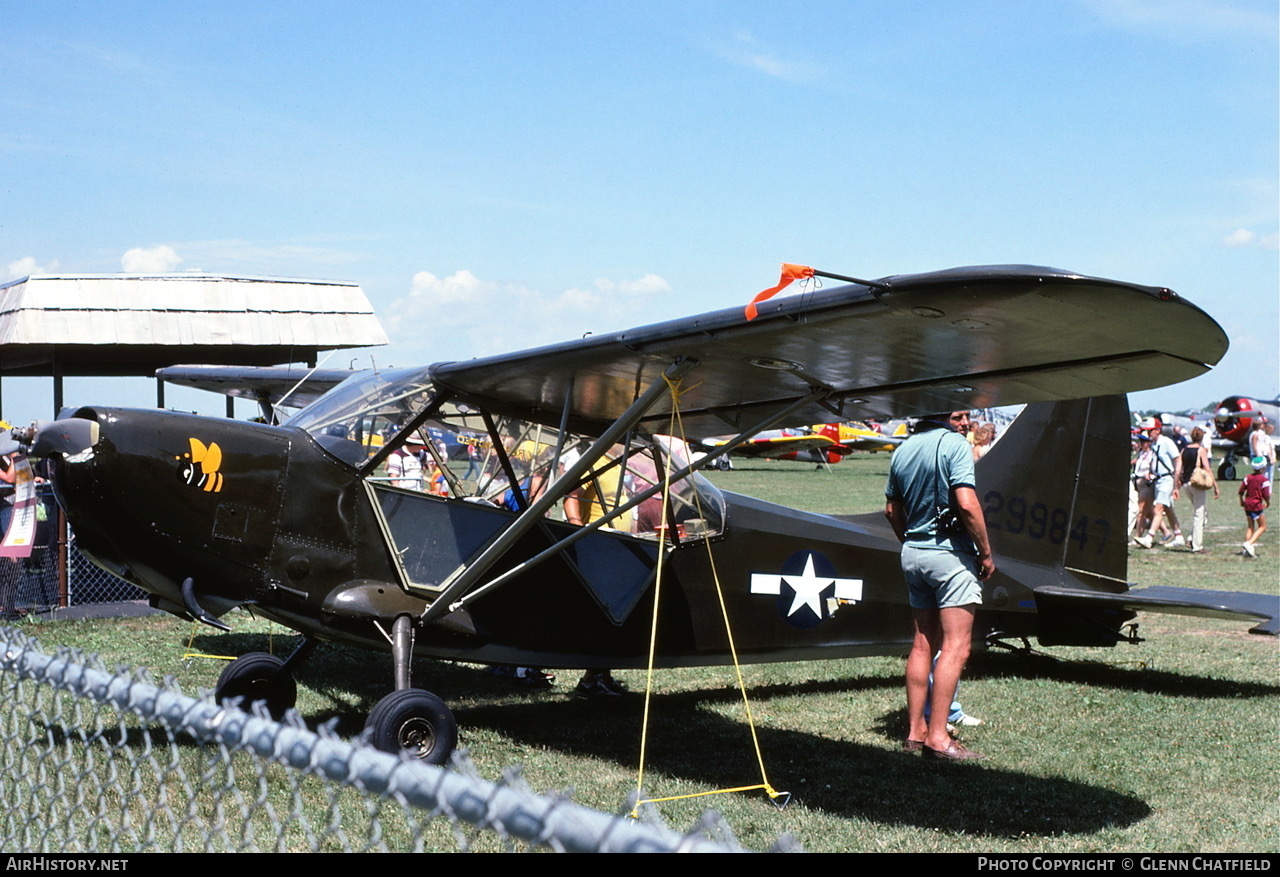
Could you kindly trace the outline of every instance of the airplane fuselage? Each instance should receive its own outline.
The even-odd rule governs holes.
[[[190,577],[200,607],[217,616],[239,604],[317,639],[388,651],[387,627],[398,615],[420,616],[435,599],[430,587],[517,517],[507,509],[368,483],[355,468],[335,458],[302,430],[160,412],[100,408],[78,412],[99,421],[101,439],[91,451],[59,460],[54,484],[82,549],[100,565],[145,589],[159,607],[188,616],[181,584]],[[724,529],[711,539],[683,539],[657,572],[658,541],[604,529],[416,634],[416,653],[439,658],[570,667],[643,665],[648,649],[654,593],[661,589],[657,663],[668,666],[715,664],[731,660],[718,592],[722,595],[741,661],[769,661],[900,653],[909,643],[911,624],[898,565],[898,544],[880,513],[845,519],[797,511],[744,496],[725,494]],[[1001,572],[987,586],[987,604],[977,636],[994,629],[1021,635],[1036,632],[1031,582]],[[549,519],[494,567],[504,571],[577,528]],[[409,550],[431,550],[410,584],[393,555]],[[1059,577],[1026,565],[1022,576],[1057,584]],[[211,456],[218,457],[215,471],[205,471]]]

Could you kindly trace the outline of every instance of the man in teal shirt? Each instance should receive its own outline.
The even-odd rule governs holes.
[[[967,410],[928,415],[917,424],[915,434],[894,452],[886,492],[886,516],[903,545],[901,565],[908,588],[914,628],[913,645],[907,662],[906,683],[909,726],[905,749],[944,760],[969,760],[983,757],[952,738],[946,727],[949,708],[970,650],[976,607],[981,604],[981,582],[996,572],[981,507],[976,494],[972,450],[960,433],[968,430],[969,416]],[[924,719],[926,698],[931,698],[929,722]],[[929,678],[931,666],[935,683],[929,695]]]

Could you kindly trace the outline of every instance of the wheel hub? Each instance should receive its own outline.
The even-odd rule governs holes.
[[[401,746],[413,756],[419,758],[426,758],[435,746],[436,738],[434,727],[428,720],[419,717],[406,720],[401,726],[398,736]]]

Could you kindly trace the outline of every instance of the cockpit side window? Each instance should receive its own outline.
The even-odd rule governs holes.
[[[618,514],[607,525],[613,530],[656,539],[664,522],[674,540],[701,538],[723,530],[724,500],[718,490],[698,474],[663,485],[664,475],[688,465],[688,450],[684,442],[670,437],[639,435],[612,448],[576,485],[559,485],[568,468],[593,443],[593,437],[567,433],[532,421],[487,413],[471,405],[441,397],[425,368],[357,374],[285,423],[305,430],[327,451],[355,468],[364,468],[369,481],[403,490],[484,503],[520,512],[555,484],[566,496],[549,514],[554,519],[585,523],[612,514],[645,491],[663,487],[633,508]]]
[[[517,418],[485,414],[463,403],[448,402],[407,435],[399,428],[382,465],[369,476],[372,482],[521,511],[555,485],[567,495],[549,511],[549,518],[584,524],[618,509],[644,491],[662,485],[664,472],[677,470],[688,463],[685,444],[672,438],[643,436],[616,446],[576,485],[560,485],[566,471],[594,439]],[[719,491],[699,475],[671,482],[666,525],[675,538],[699,538],[722,531],[724,503]],[[607,524],[610,529],[656,539],[663,522],[662,489]]]

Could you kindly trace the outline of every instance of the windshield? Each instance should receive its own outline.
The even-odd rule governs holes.
[[[356,374],[286,421],[284,425],[304,429],[332,454],[357,467],[368,457],[380,450],[387,439],[434,397],[435,392],[426,367],[377,372],[369,371]]]

